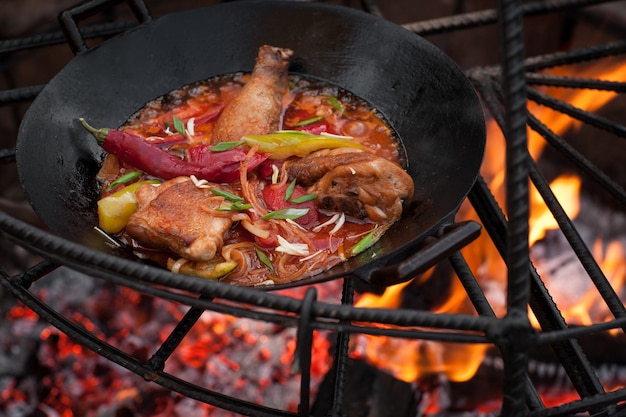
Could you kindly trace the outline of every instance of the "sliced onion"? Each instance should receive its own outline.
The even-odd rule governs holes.
[[[342,213],[335,213],[330,219],[323,223],[313,228],[312,231],[317,233],[317,232],[321,231],[324,227],[328,226],[337,222],[339,218]]]
[[[332,235],[338,232],[344,224],[345,222],[345,213],[344,215],[343,211],[337,220],[336,223],[334,227],[330,232],[329,230],[329,234]]]
[[[303,262],[304,262],[309,260],[315,257],[324,252],[324,250],[319,250],[310,255],[302,258],[298,261]]]
[[[255,284],[253,285],[255,286],[267,286],[274,285],[275,283],[273,280],[269,279]]]
[[[179,258],[178,260],[173,263],[170,269],[172,273],[179,273],[180,268],[189,261],[188,259],[184,258]]]
[[[195,137],[195,117],[191,117],[187,122],[186,130],[189,136],[193,137],[194,135]]]
[[[308,245],[300,243],[291,243],[286,240],[282,236],[278,235],[277,238],[278,238],[279,246],[274,250],[285,253],[297,256],[308,256],[309,252]]]
[[[320,136],[323,136],[331,138],[342,139],[353,139],[353,136],[341,135],[334,134],[326,132],[322,132],[321,134],[320,132]]]
[[[243,219],[240,224],[248,231],[252,234],[258,237],[263,239],[267,239],[270,235],[270,233],[268,230],[262,229],[254,225],[254,224],[247,220]]]
[[[291,219],[285,219],[286,222],[304,231],[306,231],[308,230],[293,220]]]
[[[273,174],[272,175],[272,184],[276,184],[278,183],[279,173],[279,169],[275,164],[271,164],[273,165],[271,166]]]

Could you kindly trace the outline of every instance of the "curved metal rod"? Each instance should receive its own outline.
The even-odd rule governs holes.
[[[183,380],[165,372],[154,368],[102,340],[83,328],[68,320],[27,291],[23,291],[13,283],[6,274],[0,273],[0,283],[10,290],[14,296],[45,320],[81,345],[118,364],[140,376],[147,381],[156,383],[166,388],[202,402],[247,416],[270,417],[296,417],[296,414],[286,411],[263,406],[209,390]]]
[[[199,278],[181,276],[166,270],[100,252],[59,237],[29,225],[0,212],[0,229],[6,232],[19,244],[45,258],[91,276],[105,279],[144,292],[172,300],[180,301],[187,305],[223,311],[228,310],[234,314],[250,315],[250,311],[213,303],[206,300],[210,298],[223,299],[289,313],[298,313],[302,306],[302,301],[294,298],[262,291],[253,288],[237,287]],[[429,312],[400,309],[382,309],[356,308],[352,306],[315,302],[313,306],[313,314],[317,317],[332,320],[345,320],[407,326],[431,327],[464,331],[486,332],[492,325],[492,319],[458,314],[437,314]],[[203,295],[206,299],[194,298],[178,292],[166,290],[163,287],[187,291],[191,293]]]

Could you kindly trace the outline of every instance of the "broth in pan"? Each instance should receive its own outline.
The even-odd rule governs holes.
[[[94,129],[88,126],[108,153],[98,175],[102,189],[98,208],[100,228],[132,246],[139,257],[151,259],[174,272],[198,276],[246,286],[286,283],[317,274],[361,252],[375,242],[402,215],[402,202],[413,195],[413,180],[402,167],[393,132],[380,115],[364,101],[346,91],[322,81],[287,73],[291,50],[262,45],[252,74],[229,74],[189,85],[160,97],[145,105],[118,130]]]

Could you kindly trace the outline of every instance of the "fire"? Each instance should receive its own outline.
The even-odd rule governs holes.
[[[487,345],[465,345],[461,346],[451,343],[443,343],[425,340],[407,340],[382,336],[371,336],[366,339],[357,340],[354,352],[354,356],[366,356],[373,364],[390,371],[396,378],[409,382],[413,382],[430,375],[444,374],[452,381],[465,381],[470,379],[479,367]],[[389,308],[398,308],[401,304],[403,290],[411,281],[391,286],[380,296],[365,293],[355,304],[356,307],[369,307],[373,306]],[[441,305],[436,308],[435,312],[445,313],[469,310],[462,289],[458,283],[453,283],[454,287],[449,298]],[[431,279],[432,269],[415,280],[425,281]]]
[[[433,375],[443,375],[450,381],[467,381],[473,377],[483,361],[489,347],[484,345],[467,345],[418,340],[397,339],[381,336],[359,336],[354,343],[352,356],[364,358],[388,371],[398,378],[408,382],[417,382]],[[461,251],[477,278],[496,314],[501,317],[506,311],[506,265],[487,234],[483,232],[479,238]],[[487,148],[481,174],[501,207],[505,209],[505,142],[500,127],[491,119],[487,125]],[[590,282],[587,288],[564,304],[568,307],[562,311],[569,323],[582,325],[610,319],[611,315]],[[618,242],[603,243],[600,239],[593,246],[594,258],[600,260],[601,267],[616,290],[623,287],[626,274],[626,265],[623,246]],[[529,243],[531,247],[544,239],[549,231],[558,229],[557,222],[537,190],[531,184],[530,195]],[[555,87],[541,89],[547,94],[588,112],[596,111],[615,97],[616,93],[591,90],[573,90]],[[576,175],[565,173],[550,182],[550,189],[570,219],[576,218],[581,210],[580,205],[582,179]],[[529,101],[528,110],[557,135],[580,128],[578,120]],[[625,78],[622,64],[602,63],[602,74],[597,74],[597,67],[588,69],[557,68],[552,75],[567,75],[568,71],[576,77],[619,81]],[[402,293],[409,283],[389,287],[381,297],[365,293],[358,301],[356,306],[375,308],[396,308],[401,306]],[[436,309],[434,313],[453,313],[476,314],[458,280],[454,277],[451,282],[452,286],[448,300]],[[536,132],[528,128],[528,152],[536,162],[541,155],[546,141]],[[469,203],[465,202],[458,213],[457,220],[479,220]],[[433,271],[430,271],[414,280],[429,280]],[[538,327],[535,317],[531,317],[531,322]],[[542,274],[544,280],[551,280]]]
[[[530,197],[530,202],[531,224],[529,236],[529,244],[532,245],[543,238],[547,231],[557,229],[558,225],[553,215],[544,203],[538,191],[533,188]],[[573,218],[577,216],[580,208],[579,199],[581,183],[581,179],[577,176],[569,175],[564,175],[554,180],[550,185],[551,189],[558,201],[560,201],[565,211],[569,218]]]
[[[611,320],[613,316],[591,282],[576,280],[569,276],[574,274],[564,274],[569,277],[558,276],[549,283],[549,290],[562,310],[562,314],[570,325],[587,325]],[[594,243],[592,249],[593,256],[597,261],[612,287],[618,291],[624,287],[626,276],[626,258],[623,245],[617,241],[605,242],[599,237]],[[538,326],[535,318],[531,317],[532,321]],[[614,329],[615,334],[620,330]]]

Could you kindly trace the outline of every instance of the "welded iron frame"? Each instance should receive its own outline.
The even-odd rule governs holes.
[[[540,69],[625,54],[626,42],[531,58],[524,57],[524,17],[581,8],[605,1],[553,0],[525,3],[515,0],[500,0],[498,9],[452,16],[404,25],[408,29],[423,36],[494,24],[500,27],[502,56],[501,66],[472,69],[466,72],[490,114],[500,125],[507,142],[507,213],[499,206],[484,179],[480,176],[467,197],[508,267],[507,315],[497,318],[461,252],[454,253],[448,260],[479,315],[443,314],[403,309],[369,309],[353,307],[354,285],[351,279],[344,280],[341,305],[319,301],[314,286],[308,289],[302,300],[252,289],[229,286],[209,281],[177,282],[170,275],[156,276],[130,261],[118,260],[68,241],[0,212],[0,232],[22,247],[44,258],[42,263],[12,276],[0,269],[0,283],[19,300],[48,322],[77,342],[150,381],[194,399],[243,415],[269,417],[309,416],[310,394],[311,337],[314,331],[327,330],[337,334],[334,401],[329,416],[341,416],[344,373],[350,335],[356,333],[385,335],[394,337],[464,343],[486,343],[496,346],[505,363],[502,416],[563,416],[584,412],[598,417],[623,414],[626,388],[606,393],[576,338],[616,328],[626,329],[626,309],[560,205],[527,149],[526,126],[536,130],[547,142],[593,178],[620,204],[626,206],[626,191],[527,111],[527,99],[539,102],[624,138],[626,128],[543,95],[527,85],[552,85],[626,92],[625,83],[548,76],[539,73]],[[295,357],[301,376],[300,408],[297,414],[256,404],[197,386],[164,371],[166,362],[205,310],[270,322],[297,329],[297,348]],[[189,310],[167,339],[147,361],[142,361],[108,344],[80,325],[49,307],[29,289],[34,282],[45,277],[61,265],[149,295],[189,306]],[[610,322],[575,328],[569,327],[529,258],[528,235],[528,178],[536,186],[614,317]],[[581,399],[555,407],[545,407],[528,375],[528,349],[536,345],[551,345]],[[88,26],[79,33],[56,31],[0,42],[0,55],[21,50],[68,42],[75,45],[87,38],[107,36],[127,30],[138,23],[125,21]],[[0,105],[31,101],[45,86],[38,85],[0,91]],[[103,10],[120,0],[93,0],[78,7],[79,18]],[[141,0],[127,0],[139,22],[150,21],[149,12]],[[15,162],[15,149],[0,150],[0,162],[10,164]],[[362,0],[363,9],[382,16],[375,0]],[[528,320],[529,307],[542,325],[540,331],[533,330]]]

